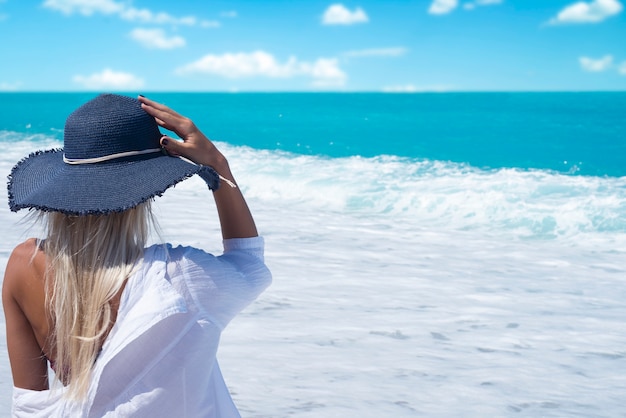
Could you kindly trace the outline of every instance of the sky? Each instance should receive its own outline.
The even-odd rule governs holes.
[[[341,2],[310,0],[176,0],[0,0],[0,91],[194,91],[241,92],[252,91],[433,92],[466,91],[626,91],[626,0],[346,0]]]

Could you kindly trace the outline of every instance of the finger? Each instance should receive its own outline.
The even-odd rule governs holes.
[[[158,109],[146,104],[142,104],[143,110],[150,115],[153,116],[159,125],[165,128],[176,132],[175,126],[177,119],[181,116],[173,115],[169,112],[162,110]]]
[[[165,126],[165,122],[160,119],[156,117],[154,117],[154,118],[158,125],[163,127],[167,129]]]
[[[158,108],[144,103],[140,106],[148,113],[165,121],[173,121],[182,118],[182,116],[170,109],[166,107],[162,108]]]
[[[169,155],[174,156],[184,156],[184,151],[185,144],[172,138],[168,136],[164,135],[160,141],[162,147],[166,150]]]
[[[169,130],[176,132],[181,138],[185,138],[193,124],[189,125],[189,120],[173,110],[166,106],[141,96],[139,97],[142,109],[155,118],[155,119],[159,125]]]
[[[173,116],[183,118],[180,114],[175,111],[167,106],[155,101],[148,99],[144,97],[140,96],[139,99],[145,111],[152,108],[154,112],[158,112],[160,114],[169,114]]]
[[[147,105],[158,109],[163,110],[169,109],[168,107],[160,103],[153,100],[147,98],[143,96],[139,96],[138,99],[140,102]]]

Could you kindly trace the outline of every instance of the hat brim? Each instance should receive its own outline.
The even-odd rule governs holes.
[[[208,168],[194,164],[183,159],[157,153],[113,160],[95,164],[82,164],[76,165],[66,164],[63,160],[63,152],[60,148],[32,154],[17,164],[10,173],[8,188],[10,210],[15,211],[25,208],[32,208],[45,211],[56,211],[71,215],[103,214],[124,211],[162,194],[169,188],[191,176]],[[218,174],[211,169],[216,178]]]

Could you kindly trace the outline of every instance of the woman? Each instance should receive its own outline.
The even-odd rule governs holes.
[[[10,210],[35,209],[46,227],[46,239],[30,239],[16,247],[8,261],[2,289],[7,333],[7,342],[14,383],[13,416],[112,417],[239,417],[215,360],[220,333],[231,319],[259,295],[272,279],[263,261],[263,241],[225,158],[193,122],[163,105],[140,96],[139,100],[117,95],[100,95],[77,109],[66,120],[63,149],[33,153],[14,167],[8,184]],[[198,174],[213,191],[224,242],[224,254],[216,257],[196,248],[155,245],[145,249],[150,217],[150,200],[191,175]],[[48,365],[54,370],[56,387],[48,388]],[[175,132],[183,141],[160,134],[159,126]]]

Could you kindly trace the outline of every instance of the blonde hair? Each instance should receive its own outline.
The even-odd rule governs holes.
[[[68,385],[67,397],[80,400],[85,397],[89,388],[91,373],[95,361],[117,313],[112,309],[111,302],[114,297],[123,287],[143,253],[148,238],[152,216],[149,202],[123,212],[100,215],[73,216],[57,212],[42,213],[47,231],[47,237],[43,245],[49,261],[46,274],[47,298],[47,309],[51,313],[52,325],[50,336],[55,358],[55,381]]]

